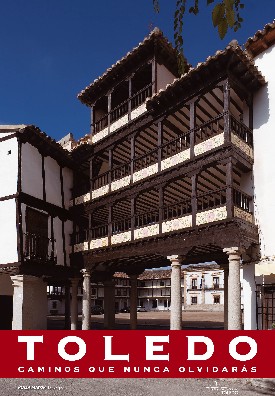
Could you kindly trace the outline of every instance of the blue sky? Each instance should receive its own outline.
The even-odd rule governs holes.
[[[160,0],[161,10],[159,16],[153,12],[152,0],[42,0],[12,0],[2,2],[0,16],[0,124],[33,124],[57,140],[71,131],[78,138],[89,132],[89,109],[80,103],[76,96],[80,91],[141,41],[149,34],[150,26],[158,26],[171,41],[173,40],[173,14],[176,0]],[[204,8],[197,17],[187,15],[184,26],[184,49],[189,62],[193,65],[204,60],[218,49],[222,49],[234,38],[242,44],[259,29],[274,19],[275,0],[244,0],[245,6],[243,13],[244,21],[242,29],[236,33],[231,32],[221,41],[211,24],[211,8]]]

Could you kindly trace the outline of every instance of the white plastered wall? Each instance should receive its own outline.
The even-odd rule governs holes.
[[[275,47],[274,45],[255,58],[255,64],[265,77],[267,84],[258,91],[254,98],[254,173],[255,215],[259,228],[261,247],[261,257],[266,256],[270,257],[275,256],[274,229],[275,219],[275,179],[274,175],[275,171],[275,76],[274,72],[275,62]]]
[[[4,197],[12,195],[17,192],[18,165],[18,143],[16,137],[0,142],[0,197]]]
[[[22,185],[22,191],[36,198],[43,199],[43,190],[42,167],[42,159],[41,155],[37,149],[29,143],[22,144],[21,166],[21,170],[22,176],[21,175]]]
[[[62,170],[63,180],[64,201],[65,207],[67,209],[69,209],[69,203],[72,198],[73,179],[73,172],[71,169],[67,168],[63,168]]]
[[[167,84],[169,84],[173,82],[176,77],[163,65],[157,64],[157,91],[159,91],[161,89],[165,89]]]
[[[18,262],[17,239],[16,216],[16,203],[15,199],[10,199],[8,200],[0,201],[0,264],[4,264]]]
[[[60,171],[60,167],[56,161],[53,158],[49,157],[45,157],[45,182],[46,198],[47,202],[51,203],[58,206],[62,206],[61,188]]]

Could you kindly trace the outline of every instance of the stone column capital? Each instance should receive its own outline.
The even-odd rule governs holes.
[[[242,253],[244,253],[244,249],[243,249],[239,247],[231,247],[229,248],[224,248],[223,251],[225,253],[229,256],[232,255],[236,255],[241,256]]]
[[[171,265],[173,266],[174,265],[180,265],[181,267],[181,263],[183,260],[184,259],[183,256],[177,255],[170,255],[172,256],[167,256],[167,259],[171,261]]]
[[[25,284],[27,282],[35,282],[39,279],[42,279],[32,275],[15,275],[10,277],[12,282],[12,285],[15,287],[22,287],[23,283]]]
[[[81,269],[80,271],[82,274],[84,278],[89,277],[91,277],[91,270],[87,268],[83,268],[85,269]]]

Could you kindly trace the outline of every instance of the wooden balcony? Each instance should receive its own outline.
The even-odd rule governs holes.
[[[185,132],[178,137],[156,147],[143,155],[133,156],[132,160],[116,166],[92,179],[92,194],[87,186],[87,192],[71,201],[71,205],[75,205],[95,200],[108,194],[136,184],[140,181],[148,178],[154,175],[158,175],[167,170],[182,164],[193,159],[195,160],[201,156],[205,155],[212,151],[223,147],[230,144],[242,152],[244,156],[252,161],[253,159],[253,135],[251,130],[241,122],[237,120],[228,112],[222,113],[218,116],[209,120],[198,127]],[[230,129],[224,128],[227,122]]]
[[[203,225],[222,222],[228,219],[235,218],[253,224],[253,216],[251,209],[252,197],[235,188],[227,187],[210,191],[192,198],[179,201],[172,204],[163,206],[141,213],[135,213],[122,219],[99,225],[88,230],[83,230],[76,234],[72,243],[74,245],[73,252],[101,249],[106,247],[138,241],[152,237],[154,238],[172,233],[179,232]]]
[[[93,135],[92,136],[92,142],[96,143],[125,125],[132,120],[133,120],[140,116],[146,112],[146,107],[145,103],[146,99],[152,96],[152,89],[153,83],[150,83],[123,102],[107,113],[101,118],[99,120],[92,124]]]
[[[24,250],[23,255],[25,261],[42,262],[41,263],[49,262],[56,265],[57,258],[55,248],[55,240],[53,239],[47,238],[41,235],[27,232],[23,235],[24,245]]]

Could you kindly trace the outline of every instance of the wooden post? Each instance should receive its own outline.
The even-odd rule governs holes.
[[[194,100],[190,103],[190,157],[191,159],[194,158],[195,154],[194,155],[195,137],[195,133],[194,129],[196,125],[196,102],[197,100],[198,99]]]
[[[230,85],[228,79],[227,79],[224,84],[224,92],[223,90],[224,98],[224,138],[226,143],[230,142],[231,140],[230,121],[230,111],[229,113],[230,107]]]
[[[132,120],[131,119],[131,111],[132,103],[131,105],[132,91],[132,79],[133,75],[131,75],[128,80],[129,84],[128,89],[129,89],[128,94],[129,98],[128,99],[128,121]]]
[[[92,199],[93,185],[93,157],[91,157],[90,160],[90,199]]]
[[[192,185],[191,202],[192,208],[192,225],[193,227],[196,226],[196,222],[197,206],[197,174],[193,174],[191,177]]]
[[[109,151],[109,169],[108,178],[109,188],[109,192],[111,192],[112,175],[113,161],[113,148],[110,148]]]
[[[227,216],[228,218],[232,218],[233,216],[233,166],[231,158],[226,164],[226,200]]]
[[[135,221],[135,216],[136,202],[136,198],[134,195],[131,199],[131,241],[134,241],[134,237]]]
[[[131,176],[130,183],[133,183],[134,164],[135,152],[135,135],[131,136]]]
[[[163,119],[158,122],[158,172],[161,172],[161,168],[162,154],[163,134]]]
[[[159,234],[162,234],[162,230],[163,214],[164,197],[163,190],[163,186],[160,186],[159,189]]]
[[[112,227],[113,215],[113,208],[112,204],[109,205],[108,216],[108,246],[111,246]]]
[[[90,132],[91,136],[93,135],[94,131],[94,106],[91,106],[90,117]]]
[[[111,118],[111,98],[112,92],[113,91],[109,92],[108,97],[108,134],[110,134],[110,130]]]

